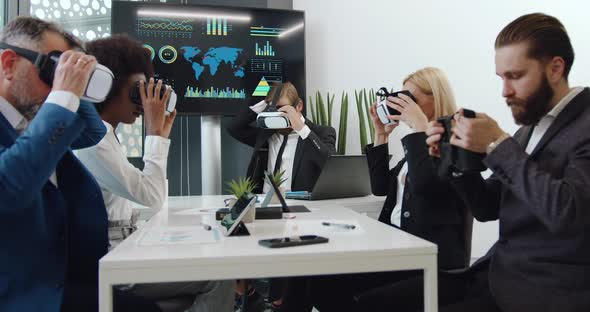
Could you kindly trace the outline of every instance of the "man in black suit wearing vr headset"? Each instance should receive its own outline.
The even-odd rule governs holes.
[[[269,192],[269,185],[264,183],[264,171],[273,173],[284,172],[286,190],[301,191],[311,191],[317,180],[324,164],[329,156],[335,153],[335,146],[336,134],[334,128],[315,124],[302,116],[303,103],[292,83],[286,82],[273,86],[264,100],[250,107],[239,113],[227,128],[228,132],[236,139],[255,148],[246,174],[256,183],[255,193]],[[286,286],[285,280],[276,279],[271,282],[270,298],[274,305],[282,303],[282,296]],[[251,307],[250,310],[259,310]]]
[[[311,191],[317,180],[324,164],[328,157],[335,153],[335,146],[336,134],[334,128],[325,126],[316,125],[302,115],[303,103],[292,83],[286,82],[272,87],[265,99],[257,104],[246,109],[237,115],[227,129],[233,137],[243,143],[254,147],[254,152],[246,174],[258,184],[255,192],[260,193],[268,190],[263,181],[265,171],[276,173],[284,171],[286,180],[285,185],[287,190],[300,191]]]

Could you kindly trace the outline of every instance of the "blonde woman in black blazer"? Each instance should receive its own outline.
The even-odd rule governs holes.
[[[389,116],[390,120],[396,120],[397,125],[382,125],[375,112],[375,104],[371,110],[371,116],[375,129],[375,144],[367,146],[366,151],[370,173],[372,191],[374,195],[382,196],[387,195],[379,220],[437,244],[439,252],[438,262],[441,269],[459,269],[465,266],[465,247],[464,204],[447,180],[438,177],[434,164],[428,153],[425,130],[429,122],[440,117],[453,114],[456,110],[454,98],[449,82],[444,73],[438,68],[429,67],[417,71],[404,79],[403,89],[411,92],[416,101],[403,94],[388,98],[389,106],[397,110],[402,114]],[[388,145],[389,135],[396,129],[405,134],[401,140],[404,152],[404,156],[394,168],[389,168]]]
[[[451,269],[464,268],[466,264],[465,206],[447,180],[437,177],[437,172],[428,152],[425,132],[428,122],[440,117],[453,114],[456,110],[454,97],[446,75],[438,68],[429,67],[418,70],[404,79],[403,89],[411,92],[416,101],[403,94],[388,98],[389,105],[402,114],[387,117],[398,124],[385,126],[379,121],[376,111],[376,102],[371,109],[371,116],[376,132],[375,144],[366,147],[373,194],[381,196],[387,195],[384,206],[379,217],[380,221],[437,244],[439,253],[438,262],[440,269]],[[330,311],[362,311],[364,307],[355,307],[354,297],[368,290],[421,274],[421,271],[361,274],[326,276],[312,279],[310,295],[304,301],[308,306],[296,310],[303,311],[313,306],[323,312]],[[388,143],[390,134],[395,130],[405,134],[401,140],[405,156],[393,169],[389,168]],[[291,299],[286,301],[296,302],[295,298]]]

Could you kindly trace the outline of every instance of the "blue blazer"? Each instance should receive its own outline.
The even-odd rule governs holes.
[[[97,284],[98,260],[108,252],[108,227],[106,211],[99,186],[86,168],[79,162],[70,149],[91,146],[99,142],[106,132],[98,114],[90,103],[82,102],[77,114],[52,103],[44,103],[24,134],[20,137],[4,117],[0,113],[0,240],[0,311],[60,311],[64,282],[85,282]],[[58,189],[48,179],[55,170],[58,178]]]

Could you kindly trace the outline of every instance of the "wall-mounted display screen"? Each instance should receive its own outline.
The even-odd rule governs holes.
[[[142,42],[151,54],[156,76],[163,79],[173,87],[178,96],[177,110],[181,113],[220,115],[232,115],[247,105],[253,105],[265,97],[272,83],[290,81],[297,87],[301,98],[305,101],[304,13],[299,11],[190,5],[181,5],[114,1],[112,11],[112,33],[125,33]]]

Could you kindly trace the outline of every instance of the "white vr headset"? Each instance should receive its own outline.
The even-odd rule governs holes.
[[[107,97],[111,89],[113,84],[114,76],[113,72],[108,68],[101,64],[96,64],[95,68],[89,79],[85,92],[81,97],[82,100],[84,100],[95,103],[99,103],[104,101]]]
[[[27,49],[0,42],[0,49],[11,49],[17,54],[27,59],[33,63],[38,70],[40,79],[48,85],[52,87],[56,67],[59,62],[59,58],[62,52],[60,51],[53,51],[48,54],[43,54]],[[93,72],[90,77],[84,93],[80,99],[96,103],[103,102],[109,94],[113,83],[114,75],[110,69],[103,65],[97,64]]]
[[[288,117],[285,113],[277,111],[277,104],[281,94],[283,87],[282,82],[276,89],[272,101],[263,112],[259,113],[256,119],[256,123],[259,128],[268,129],[285,129],[291,127],[290,121]]]

